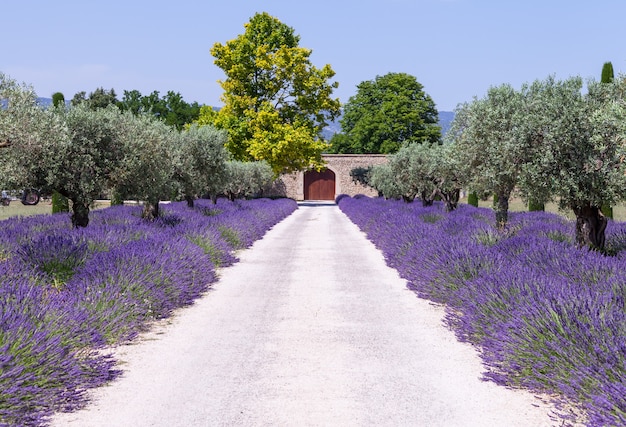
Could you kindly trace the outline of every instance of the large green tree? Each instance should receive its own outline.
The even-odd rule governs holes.
[[[71,105],[74,106],[81,104],[87,104],[92,109],[105,108],[110,105],[116,105],[118,102],[117,96],[114,89],[106,90],[102,87],[96,89],[87,96],[85,91],[82,91],[75,94],[71,101]]]
[[[338,83],[329,81],[335,74],[329,64],[317,69],[310,61],[311,50],[299,46],[300,38],[292,28],[266,13],[256,13],[245,26],[245,32],[224,44],[216,42],[211,50],[216,65],[224,71],[226,79],[220,82],[224,92],[221,98],[224,104],[213,122],[219,127],[228,131],[228,148],[236,160],[266,160],[271,166],[275,173],[288,172],[322,165],[321,154],[327,145],[322,139],[321,130],[339,114],[340,101],[331,97]]]
[[[389,73],[383,76],[378,76],[373,80],[361,82],[357,87],[357,92],[344,106],[341,120],[342,132],[332,137],[330,152],[337,153],[381,153],[385,154],[397,152],[404,143],[437,143],[441,137],[441,129],[438,123],[438,113],[434,102],[414,76],[404,73]]]
[[[162,98],[158,91],[154,91],[148,95],[143,95],[137,90],[125,91],[121,101],[117,103],[118,107],[125,111],[130,111],[135,114],[150,114],[179,130],[190,124],[198,119],[201,107],[196,101],[190,104],[185,101],[180,93],[169,91]]]

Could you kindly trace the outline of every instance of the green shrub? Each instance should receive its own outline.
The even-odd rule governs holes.
[[[479,202],[478,196],[476,192],[470,192],[468,195],[467,199],[467,203],[470,205],[477,207]]]

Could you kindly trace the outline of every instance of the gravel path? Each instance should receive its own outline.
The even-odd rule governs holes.
[[[93,392],[93,402],[85,410],[69,414],[58,414],[53,421],[54,426],[423,426],[525,426],[539,427],[557,425],[550,418],[551,410],[537,398],[524,392],[506,389],[480,380],[482,366],[473,347],[456,341],[454,334],[442,326],[443,309],[416,297],[394,271],[386,266],[380,253],[335,205],[304,205],[267,233],[266,237],[240,255],[241,262],[220,272],[220,280],[206,296],[133,344],[115,349],[125,373],[122,378]]]

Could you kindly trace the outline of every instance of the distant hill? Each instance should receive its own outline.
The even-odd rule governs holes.
[[[46,108],[52,105],[52,99],[50,98],[37,97],[37,103],[43,107]]]
[[[445,135],[447,131],[448,131],[453,120],[455,116],[455,112],[444,111],[440,111],[438,112],[439,118],[439,124],[441,127],[442,131],[442,135]]]

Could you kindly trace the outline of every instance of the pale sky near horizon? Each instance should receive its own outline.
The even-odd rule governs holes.
[[[257,12],[267,12],[294,28],[301,38],[300,46],[312,49],[311,61],[319,68],[328,63],[335,71],[339,88],[332,94],[344,103],[355,94],[359,83],[393,71],[414,75],[441,111],[451,111],[460,103],[484,96],[490,86],[508,83],[518,88],[524,83],[554,75],[560,79],[577,76],[599,80],[603,63],[611,60],[616,74],[626,73],[626,0],[535,0],[517,1],[495,0],[320,0],[313,2],[290,0],[253,1],[239,0],[204,1],[182,0],[175,2],[135,0],[109,0],[105,2],[81,0],[0,0],[0,71],[19,81],[33,86],[39,97],[50,97],[55,92],[62,92],[69,101],[78,91],[92,92],[97,88],[114,89],[120,100],[125,90],[137,90],[146,95],[157,89],[163,96],[169,90],[180,93],[185,101],[218,106],[222,90],[217,81],[225,76],[213,62],[210,50],[214,42],[224,43],[244,32],[244,25]]]

